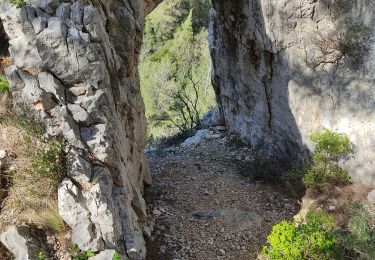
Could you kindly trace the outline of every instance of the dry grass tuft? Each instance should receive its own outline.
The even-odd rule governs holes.
[[[63,151],[63,143],[57,139],[51,139],[47,140],[43,138],[44,128],[40,123],[28,120],[22,117],[7,113],[0,116],[0,140],[1,148],[7,151],[8,156],[7,169],[5,173],[12,182],[8,191],[8,195],[3,204],[3,208],[0,217],[0,231],[4,229],[8,226],[20,222],[32,223],[49,229],[55,232],[64,232],[63,220],[59,218],[55,201],[57,201],[57,187],[63,176],[65,169],[65,157]]]

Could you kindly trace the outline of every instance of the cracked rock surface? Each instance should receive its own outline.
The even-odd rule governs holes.
[[[375,2],[370,0],[343,1],[339,0],[213,0],[209,41],[213,65],[213,83],[227,129],[238,134],[250,144],[252,148],[267,157],[273,157],[293,166],[306,156],[306,148],[312,149],[313,145],[309,140],[309,134],[323,127],[346,133],[353,143],[354,156],[347,159],[344,166],[351,174],[354,180],[375,188],[375,146],[375,118],[373,112],[375,108],[375,88],[374,84],[375,66]],[[353,33],[361,27],[362,33]]]
[[[144,16],[154,8],[156,1],[62,1],[56,0],[48,1],[40,0],[21,8],[12,7],[8,1],[0,1],[0,16],[4,30],[9,40],[9,50],[13,63],[5,72],[10,84],[15,110],[28,116],[37,118],[47,124],[49,135],[62,135],[66,141],[69,149],[67,175],[60,185],[58,192],[58,204],[60,214],[72,230],[72,243],[77,244],[81,250],[99,252],[108,249],[118,250],[134,259],[145,257],[145,246],[143,237],[142,226],[146,216],[146,206],[142,195],[144,184],[151,184],[151,179],[143,151],[146,127],[143,102],[140,94],[137,61],[142,38]]]

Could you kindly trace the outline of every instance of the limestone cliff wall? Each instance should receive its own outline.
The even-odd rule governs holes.
[[[308,137],[310,133],[323,127],[347,133],[353,142],[354,156],[344,164],[355,180],[370,186],[375,186],[375,49],[375,2],[371,0],[255,0],[214,0],[211,16],[210,45],[213,62],[213,82],[221,109],[228,129],[239,134],[264,155],[273,156],[293,164],[307,155],[306,148],[313,149]]]
[[[8,1],[0,1],[0,17],[10,41],[10,54],[14,65],[6,69],[6,74],[10,84],[15,108],[18,112],[33,116],[45,122],[50,135],[63,135],[69,147],[68,173],[58,189],[58,202],[60,214],[72,230],[72,242],[76,244],[83,250],[101,251],[110,248],[126,252],[133,259],[143,258],[145,254],[145,245],[142,233],[142,227],[146,217],[146,208],[142,193],[144,186],[152,183],[143,151],[146,133],[143,102],[140,93],[137,61],[142,38],[144,16],[153,9],[156,2],[139,0],[123,1],[74,1],[40,0],[21,8],[12,7]]]

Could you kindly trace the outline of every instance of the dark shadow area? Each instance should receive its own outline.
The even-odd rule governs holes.
[[[9,56],[8,47],[9,49],[9,40],[5,32],[1,20],[0,23],[0,57],[7,56]]]

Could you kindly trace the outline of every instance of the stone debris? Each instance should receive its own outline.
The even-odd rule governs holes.
[[[230,135],[225,135],[216,139],[201,139],[199,143],[186,147],[170,147],[149,150],[147,154],[149,159],[154,180],[154,202],[150,207],[150,211],[161,214],[153,214],[154,229],[153,238],[148,240],[148,259],[171,259],[190,260],[197,259],[201,260],[214,259],[255,259],[273,225],[287,218],[292,219],[299,209],[298,201],[288,194],[288,190],[280,185],[269,183],[261,177],[253,176],[257,168],[250,165],[257,161],[247,146]],[[249,161],[244,160],[247,156],[253,159]]]
[[[0,150],[0,160],[4,159],[7,155],[6,151],[4,150]]]

